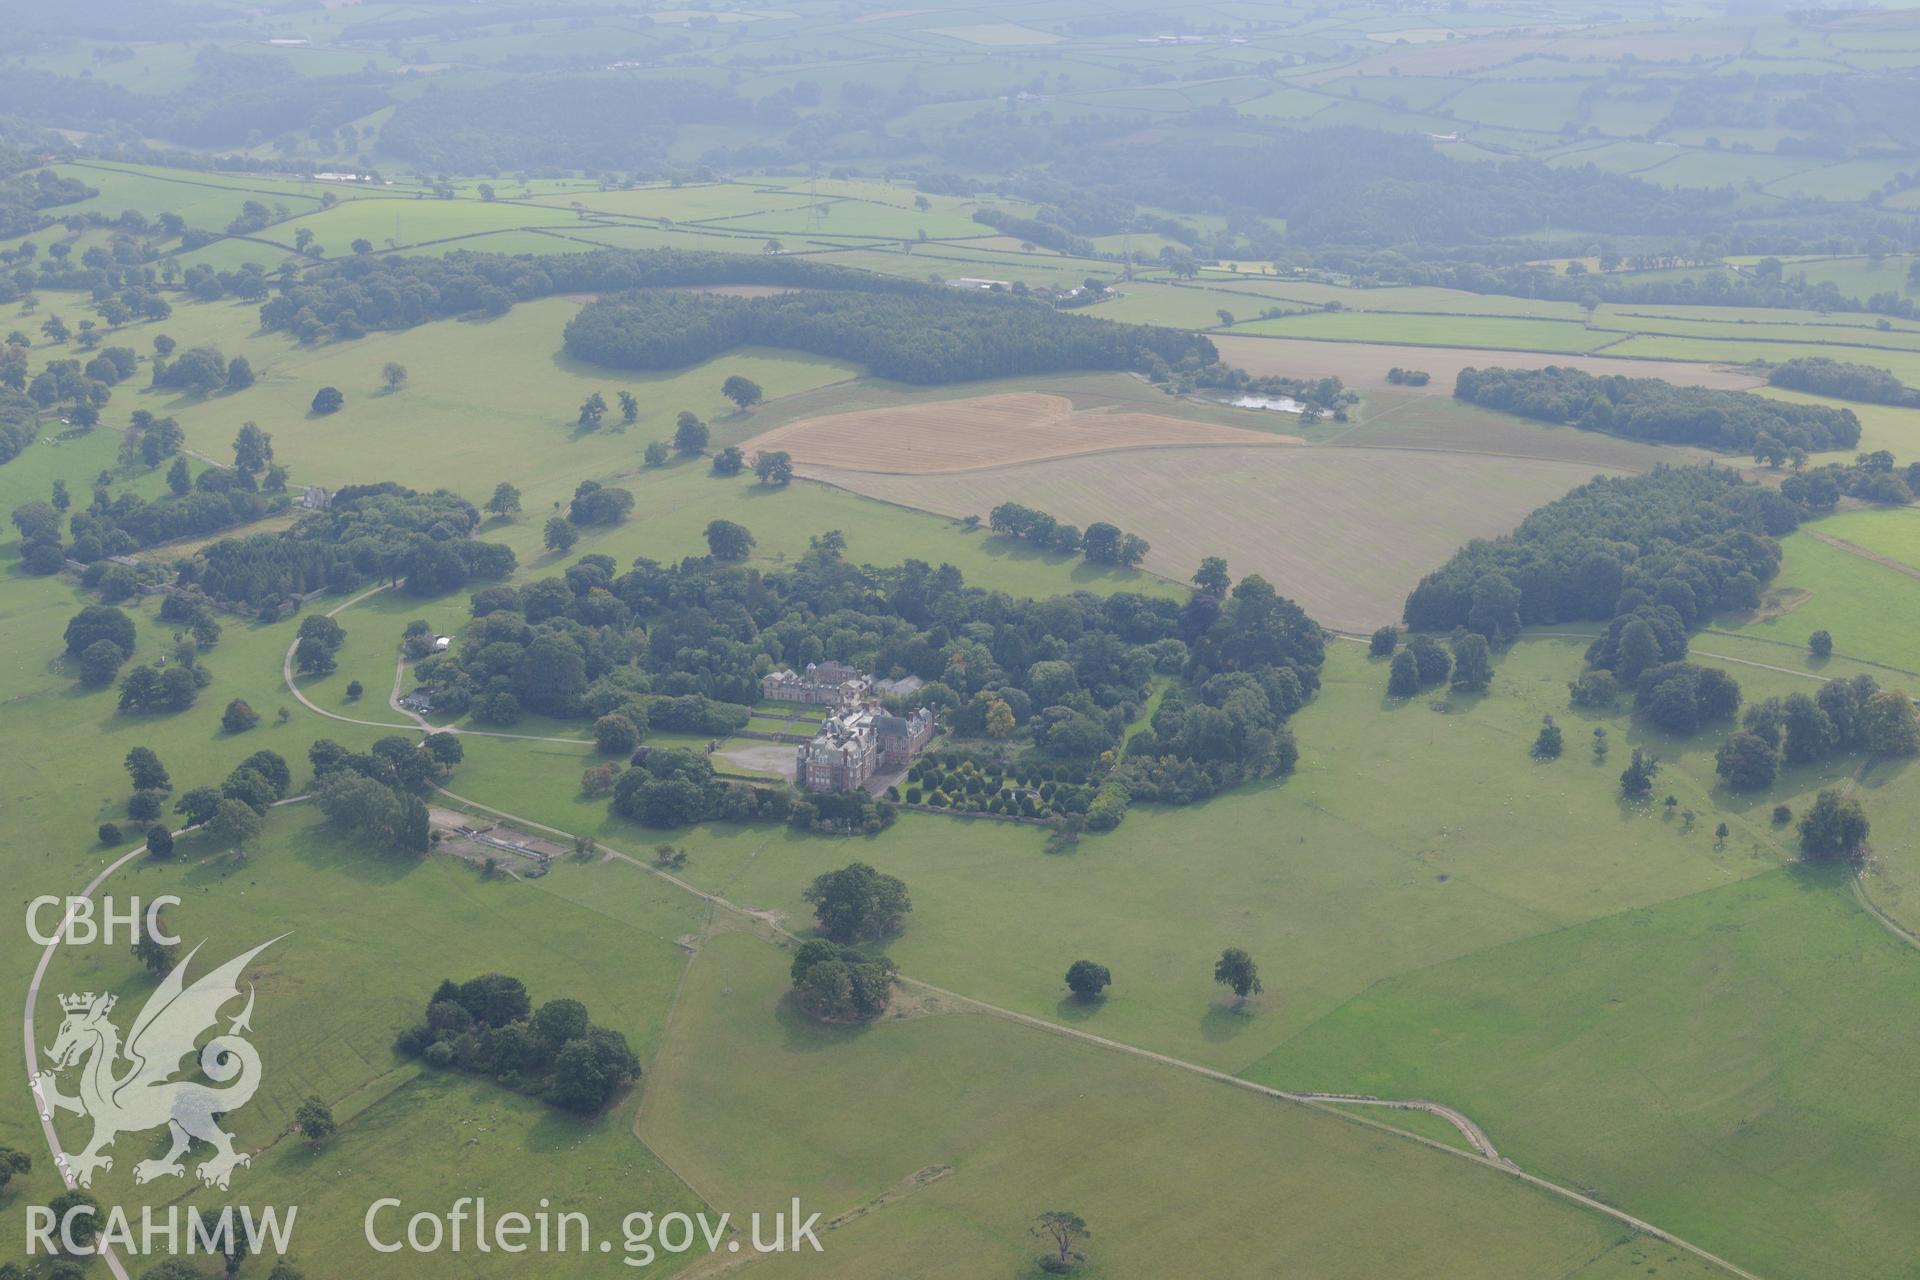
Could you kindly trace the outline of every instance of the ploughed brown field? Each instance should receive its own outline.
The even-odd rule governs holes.
[[[891,408],[862,410],[811,418],[777,427],[744,443],[748,455],[765,450],[787,451],[796,463],[852,471],[905,475],[942,474],[1121,450],[1222,447],[1259,448],[1304,443],[1295,437],[1146,413],[1102,410],[1077,411],[1066,396],[1021,392]]]

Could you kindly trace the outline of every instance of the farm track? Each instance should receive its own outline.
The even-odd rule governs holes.
[[[1872,899],[1862,878],[1860,866],[1855,865],[1849,876],[1849,887],[1855,902],[1882,928],[1909,946],[1920,951],[1920,935],[1899,922]],[[1842,789],[1842,797],[1850,797],[1857,786],[1873,763],[1873,757],[1865,758],[1848,778]]]
[[[345,716],[322,708],[308,698],[295,682],[292,667],[296,641],[283,659],[282,676],[287,689],[305,708],[326,718],[359,726],[418,731],[428,733],[441,732],[472,736],[556,743],[578,746],[589,746],[585,739],[509,733],[474,729],[450,725],[436,728],[422,718],[397,706],[398,688],[404,668],[404,656],[396,665],[394,693],[390,694],[389,704],[401,714],[409,716],[415,723],[407,724],[374,721]],[[386,584],[360,593],[328,611],[325,616],[331,618],[369,596],[394,588],[399,584]]]
[[[1824,534],[1808,528],[1806,532],[1811,539],[1913,578],[1920,579],[1920,568],[1830,534]]]

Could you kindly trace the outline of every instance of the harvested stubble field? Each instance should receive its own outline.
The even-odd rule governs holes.
[[[1120,450],[1227,447],[1242,449],[1303,442],[1298,438],[1146,413],[1115,411],[1077,411],[1067,396],[1020,392],[892,408],[862,410],[805,419],[766,432],[745,443],[745,451],[784,450],[799,464],[845,471],[912,476],[959,473]]]
[[[1237,575],[1259,572],[1326,626],[1358,632],[1397,620],[1402,599],[1423,574],[1468,540],[1507,533],[1530,511],[1593,477],[1593,463],[1392,449],[1214,447],[1131,450],[934,474],[899,474],[802,462],[796,468],[803,476],[879,499],[955,517],[982,515],[1006,500],[1038,507],[1079,526],[1106,519],[1142,536],[1153,545],[1144,567],[1183,582],[1207,555],[1226,555]]]

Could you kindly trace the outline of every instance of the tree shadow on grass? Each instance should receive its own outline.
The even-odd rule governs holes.
[[[341,873],[366,885],[388,885],[403,879],[426,864],[427,858],[395,850],[382,849],[358,835],[338,831],[323,823],[315,823],[298,843],[294,856],[309,867]]]
[[[775,1017],[782,1030],[784,1046],[789,1050],[811,1052],[831,1049],[861,1038],[870,1031],[870,1023],[829,1023],[816,1018],[801,1007],[790,989],[783,994],[775,1008]]]
[[[1213,1003],[1200,1021],[1199,1027],[1202,1037],[1213,1044],[1235,1039],[1252,1025],[1253,1011],[1250,1006],[1238,1004],[1225,1005]]]
[[[1103,996],[1087,1000],[1075,995],[1070,994],[1057,1002],[1056,1015],[1062,1022],[1077,1023],[1088,1021],[1104,1007],[1107,999]]]

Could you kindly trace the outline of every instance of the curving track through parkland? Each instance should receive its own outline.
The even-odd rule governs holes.
[[[904,985],[947,999],[966,1009],[1105,1050],[1134,1057],[1283,1102],[1334,1114],[1349,1122],[1367,1125],[1523,1182],[1683,1250],[1741,1280],[1762,1280],[1754,1273],[1656,1225],[1582,1193],[1522,1169],[1500,1153],[1484,1130],[1458,1109],[1425,1099],[1386,1099],[1365,1095],[1290,1092],[1200,1064],[989,1003],[901,973],[897,979]],[[414,722],[406,725],[360,719],[326,710],[307,698],[293,679],[294,641],[283,658],[282,675],[286,688],[304,708],[325,718],[366,727],[427,733],[436,732],[590,746],[584,740],[447,727],[440,729],[396,705],[402,663],[396,666],[395,687],[388,705]],[[625,862],[715,907],[744,917],[798,942],[769,912],[755,910],[704,890],[627,852],[594,842],[604,857]],[[1352,1106],[1425,1111],[1449,1122],[1471,1147],[1470,1151],[1345,1111]],[[23,1017],[23,1046],[30,1085],[39,1072],[34,1030],[36,1001],[58,943],[45,947],[29,984]],[[571,838],[570,833],[437,787],[448,800],[536,831]],[[73,1186],[49,1110],[39,1105],[42,1130],[50,1153],[68,1186]],[[145,852],[144,843],[110,863],[89,881],[81,896],[93,897],[114,873]],[[388,584],[357,594],[326,612],[331,618],[364,599],[399,584]],[[1856,892],[1877,920],[1912,944],[1920,941],[1867,904],[1856,880]],[[131,1280],[119,1257],[103,1246],[100,1253],[116,1280]],[[289,805],[306,799],[303,795],[278,802]]]

